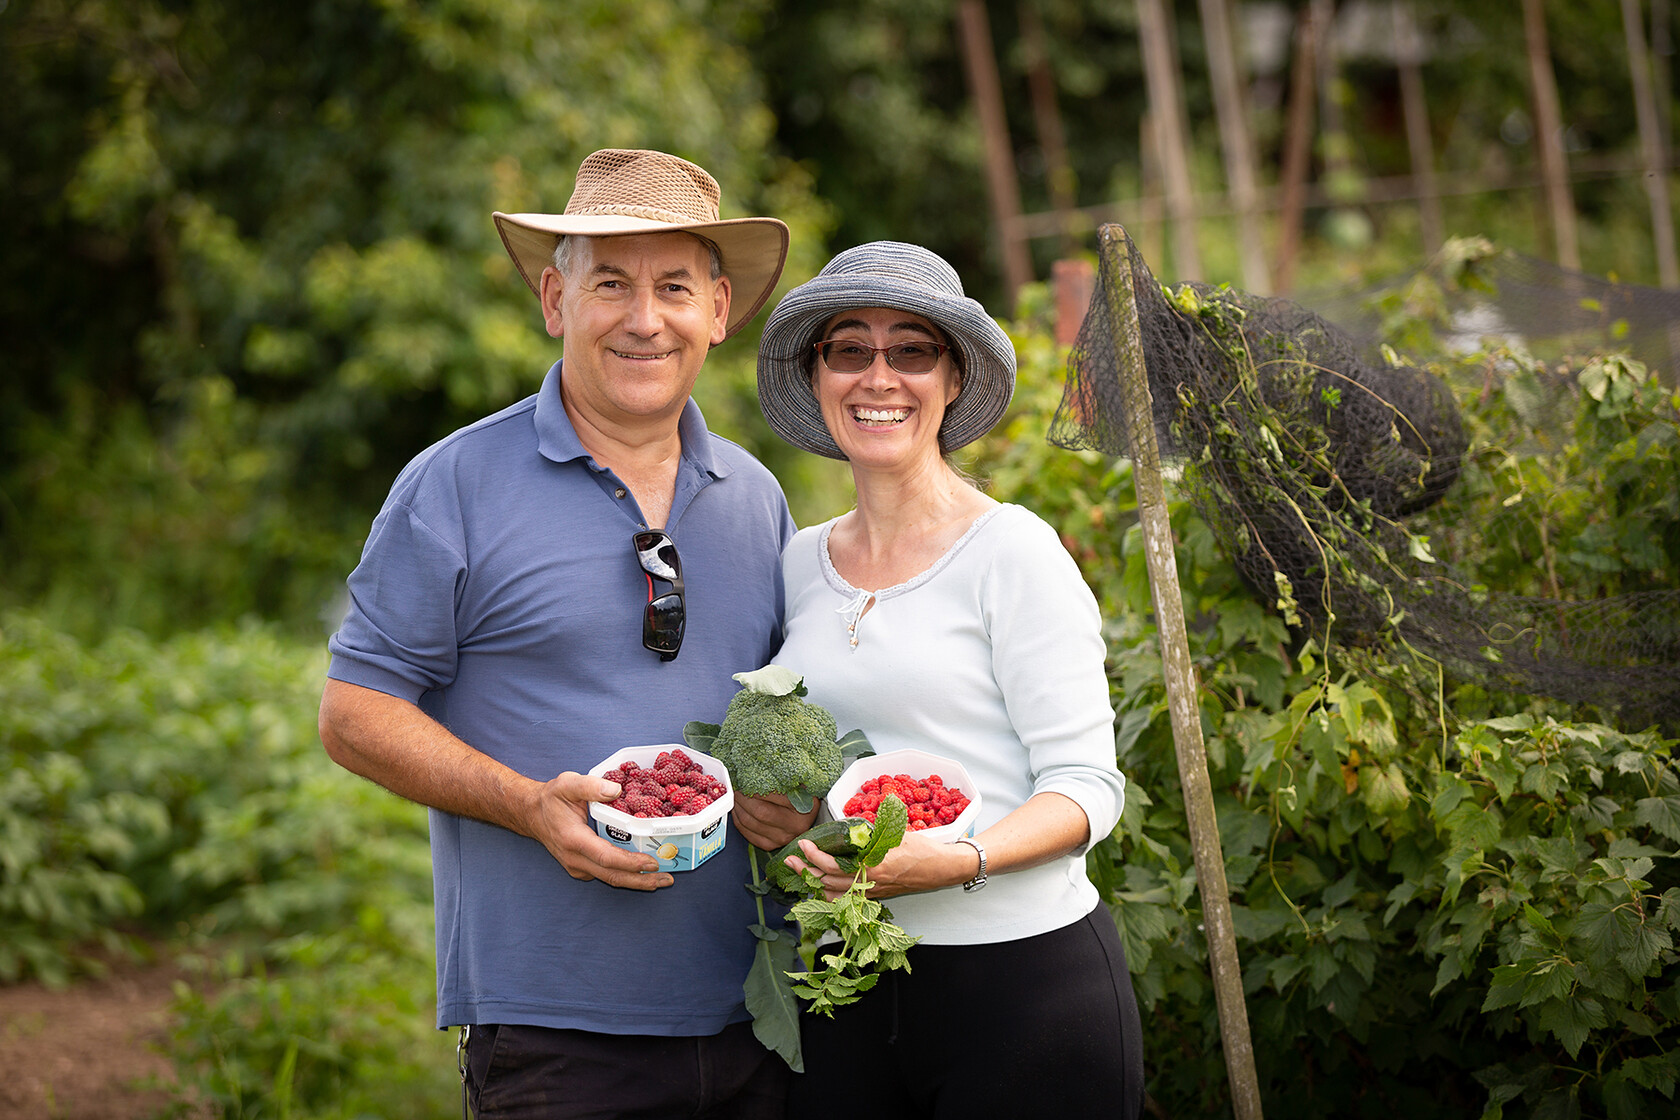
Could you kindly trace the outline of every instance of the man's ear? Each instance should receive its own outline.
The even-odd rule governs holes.
[[[547,330],[551,337],[558,338],[563,337],[564,329],[561,308],[565,279],[562,273],[550,265],[544,269],[539,280],[539,297]]]
[[[714,287],[714,320],[709,343],[714,347],[722,343],[727,336],[728,315],[732,293],[732,287],[728,275],[719,278]]]

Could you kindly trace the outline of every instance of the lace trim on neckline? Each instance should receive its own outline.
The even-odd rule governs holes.
[[[833,589],[848,598],[848,605],[841,610],[846,614],[855,602],[865,602],[872,597],[878,601],[904,594],[926,583],[947,567],[977,533],[998,514],[1011,506],[1003,502],[979,515],[958,539],[928,568],[905,581],[890,587],[869,591],[856,587],[839,574],[833,564],[829,549],[830,534],[838,518],[833,519],[823,526],[820,533],[817,552],[825,582]]]

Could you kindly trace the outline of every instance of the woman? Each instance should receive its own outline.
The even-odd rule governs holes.
[[[984,434],[1003,415],[1013,391],[1016,358],[1009,340],[939,256],[917,246],[880,241],[849,250],[783,299],[766,324],[758,365],[760,400],[771,427],[799,449],[849,461],[858,498],[855,510],[799,533],[785,551],[786,636],[776,662],[803,673],[811,701],[832,710],[840,726],[864,728],[878,752],[914,747],[961,763],[978,789],[983,809],[973,839],[941,844],[913,831],[872,873],[874,897],[889,898],[897,923],[922,940],[910,953],[911,972],[889,972],[867,996],[827,1017],[803,1017],[806,1074],[796,1080],[789,1116],[1138,1116],[1143,1101],[1140,1024],[1121,943],[1084,867],[1084,852],[1118,823],[1125,785],[1115,765],[1100,619],[1095,601],[1052,528],[1024,508],[995,502],[953,469],[944,456]],[[808,841],[804,859],[835,898],[853,879]]]

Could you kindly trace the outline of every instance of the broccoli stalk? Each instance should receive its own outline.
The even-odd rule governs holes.
[[[731,699],[722,725],[690,721],[682,732],[688,745],[721,761],[729,772],[734,791],[745,796],[786,795],[797,811],[810,813],[816,798],[825,796],[847,765],[857,758],[874,753],[862,731],[855,730],[836,740],[836,721],[829,711],[801,699],[808,693],[799,674],[775,664],[733,676],[744,687]],[[767,923],[763,897],[777,888],[760,876],[757,849],[748,846],[751,880],[746,887],[755,897],[758,921],[749,927],[757,941],[755,957],[744,984],[744,997],[758,1041],[781,1056],[794,1072],[804,1071],[792,968],[800,959],[798,931]]]
[[[801,676],[784,667],[772,664],[752,672],[733,675],[744,687],[731,699],[721,726],[690,721],[683,733],[689,745],[718,759],[728,769],[735,792],[751,798],[783,793],[799,812],[809,812],[816,798],[824,797],[845,768],[854,758],[873,753],[861,730],[836,738],[837,722],[829,711],[802,698],[808,693]]]

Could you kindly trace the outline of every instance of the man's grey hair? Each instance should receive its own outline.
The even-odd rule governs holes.
[[[558,238],[553,257],[554,267],[569,280],[574,278],[573,270],[577,263],[578,243],[584,239],[584,235],[563,235]],[[716,244],[711,240],[691,231],[677,231],[689,234],[702,243],[708,253],[710,278],[714,282],[723,275],[723,264],[721,252]]]

